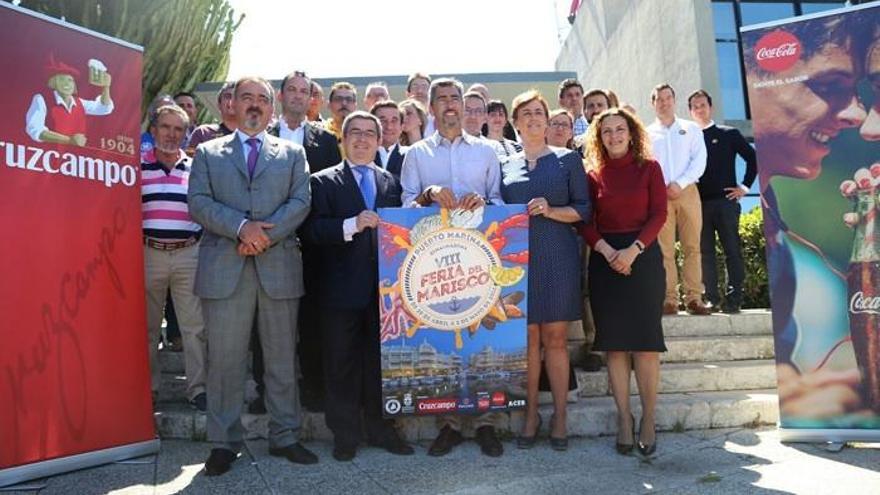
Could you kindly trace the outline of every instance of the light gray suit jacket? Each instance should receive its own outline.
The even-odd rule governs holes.
[[[302,261],[295,232],[310,211],[309,177],[304,150],[301,146],[266,134],[253,175],[249,178],[243,147],[235,133],[199,145],[193,161],[188,190],[189,212],[193,219],[204,227],[204,236],[201,242],[194,292],[201,298],[222,299],[232,296],[246,259],[237,253],[238,229],[243,219],[264,221],[276,225],[267,232],[272,244],[263,254],[254,257],[261,286],[272,299],[296,298],[303,296]]]

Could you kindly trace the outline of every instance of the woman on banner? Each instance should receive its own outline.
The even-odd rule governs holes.
[[[521,151],[522,147],[516,140],[516,136],[509,122],[508,111],[506,106],[501,100],[490,100],[487,104],[487,112],[488,118],[482,129],[482,134],[488,139],[500,143],[500,149],[504,151],[504,156],[508,157]]]
[[[595,118],[586,135],[587,159],[591,165],[588,177],[594,215],[581,231],[592,249],[589,262],[589,286],[590,300],[597,331],[593,350],[605,351],[609,380],[617,409],[618,431],[616,445],[618,453],[625,455],[632,451],[635,443],[635,419],[630,408],[630,370],[634,368],[642,406],[638,447],[643,456],[651,455],[656,450],[655,409],[659,379],[659,353],[666,350],[661,323],[665,281],[661,252],[655,240],[667,216],[666,192],[661,167],[650,156],[651,142],[643,125],[628,111],[612,107]]]
[[[425,137],[424,134],[427,123],[427,113],[423,105],[419,101],[412,99],[408,99],[399,103],[398,107],[404,115],[402,126],[402,131],[399,140],[401,146],[411,146]]]
[[[579,320],[581,316],[580,263],[578,240],[573,224],[590,220],[590,206],[585,173],[579,156],[571,151],[547,146],[545,138],[549,120],[549,109],[546,101],[537,91],[529,91],[516,96],[512,106],[513,122],[522,140],[523,151],[512,156],[502,167],[501,195],[507,204],[526,204],[530,220],[529,224],[528,337],[527,409],[525,425],[517,442],[518,448],[532,448],[542,421],[538,411],[538,387],[541,368],[541,346],[553,398],[554,412],[550,428],[550,443],[555,450],[567,450],[566,419],[566,405],[569,377],[569,361],[567,349],[567,328],[569,322]]]

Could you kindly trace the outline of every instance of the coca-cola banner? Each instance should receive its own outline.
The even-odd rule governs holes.
[[[782,438],[793,441],[829,441],[876,440],[880,435],[880,197],[880,7],[876,3],[742,29],[743,56],[758,162],[773,316]]]
[[[138,151],[142,50],[138,47],[0,2],[0,61],[5,77],[0,124],[0,214],[0,312],[3,321],[0,353],[0,485],[155,450],[145,318]]]
[[[528,216],[523,205],[487,206],[474,211],[431,208],[380,208],[379,247],[382,385],[384,416],[451,414],[470,415],[524,408],[525,404],[527,287],[528,283]]]

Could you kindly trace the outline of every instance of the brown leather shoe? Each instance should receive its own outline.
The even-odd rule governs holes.
[[[674,315],[678,314],[678,305],[675,303],[664,303],[663,310],[663,314],[666,315]]]
[[[428,450],[428,455],[433,456],[443,456],[449,453],[456,446],[463,442],[463,438],[461,433],[453,429],[448,425],[443,427],[438,435]]]
[[[689,314],[694,315],[707,315],[711,314],[711,310],[699,300],[693,300],[688,302],[686,306],[686,310]]]

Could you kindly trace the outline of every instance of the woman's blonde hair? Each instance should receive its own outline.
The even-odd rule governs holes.
[[[653,159],[651,142],[648,134],[641,121],[630,112],[622,108],[613,107],[604,111],[593,119],[585,136],[585,160],[590,164],[590,168],[599,169],[605,165],[609,159],[608,153],[603,144],[601,137],[601,124],[607,118],[613,116],[619,116],[625,119],[630,133],[630,149],[636,163],[640,166],[646,161]]]

